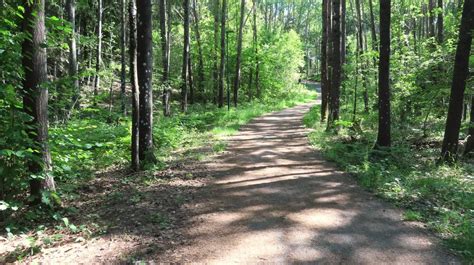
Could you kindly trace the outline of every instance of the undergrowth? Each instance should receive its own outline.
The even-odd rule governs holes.
[[[74,200],[81,194],[77,189],[84,186],[99,173],[118,168],[128,167],[130,159],[130,138],[131,122],[128,117],[124,117],[115,113],[91,108],[81,110],[80,114],[72,119],[67,124],[55,125],[50,128],[50,145],[53,162],[53,174],[57,182],[58,189],[53,196],[44,196],[43,204],[34,209],[27,206],[26,191],[28,187],[27,182],[18,183],[16,196],[0,201],[0,229],[8,236],[15,234],[27,233],[46,223],[53,224],[61,221],[64,215],[71,214],[68,210],[57,206],[62,204],[61,200]],[[178,156],[190,155],[184,151],[194,148],[210,147],[213,152],[219,152],[225,149],[226,144],[222,137],[236,133],[241,125],[246,124],[252,119],[265,113],[282,109],[314,99],[316,94],[300,86],[296,86],[291,93],[286,94],[283,98],[278,98],[241,104],[236,108],[218,108],[213,105],[190,105],[187,114],[176,112],[170,117],[163,117],[159,105],[155,108],[153,133],[154,137],[155,155],[159,161],[157,165],[147,169],[150,174],[167,167],[170,162]]]
[[[320,106],[312,108],[305,116],[304,121],[305,125],[314,129],[309,136],[311,144],[321,151],[326,159],[333,161],[340,167],[355,177],[362,186],[405,209],[404,219],[408,221],[422,221],[443,238],[449,247],[464,256],[468,263],[474,262],[474,166],[472,162],[462,160],[451,166],[438,164],[437,161],[440,151],[438,147],[424,146],[420,149],[406,141],[399,141],[391,148],[389,152],[377,153],[373,150],[376,130],[356,130],[351,122],[341,124],[341,129],[337,135],[325,131],[326,125],[319,122]]]

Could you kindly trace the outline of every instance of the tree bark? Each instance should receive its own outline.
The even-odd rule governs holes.
[[[440,11],[438,12],[437,25],[437,39],[439,44],[443,43],[444,39],[444,31],[443,12],[443,0],[438,0],[438,7]]]
[[[71,105],[71,109],[78,105],[78,102],[80,94],[80,87],[78,73],[77,53],[76,36],[76,30],[75,7],[75,0],[66,0],[66,8],[68,16],[68,20],[71,25],[71,34],[69,44],[69,75],[71,79],[72,83],[73,93]]]
[[[468,131],[468,136],[464,152],[464,155],[466,155],[473,151],[474,149],[474,95],[471,95],[470,117],[470,125]]]
[[[162,98],[163,108],[163,112],[164,116],[171,116],[170,101],[171,91],[169,85],[169,79],[170,57],[170,48],[169,33],[167,25],[169,21],[167,5],[168,5],[167,0],[159,0],[160,26],[161,47],[162,67],[163,96]]]
[[[378,133],[375,148],[384,147],[391,147],[391,129],[390,98],[390,86],[389,82],[390,60],[390,42],[391,8],[391,0],[380,0],[380,48],[379,71],[379,82],[378,86],[379,98]]]
[[[335,123],[339,118],[339,109],[341,77],[341,12],[341,0],[332,0],[332,19],[333,23],[331,31],[332,52],[331,65],[332,65],[331,84],[329,106],[328,129],[335,129]]]
[[[135,0],[129,0],[129,41],[130,79],[132,94],[132,121],[131,144],[131,165],[133,170],[138,171],[139,169],[139,111],[139,89],[137,73],[137,41],[136,18],[136,12]]]
[[[153,107],[152,84],[153,53],[152,46],[152,9],[151,0],[137,0],[137,68],[139,91],[139,158],[142,165],[156,162],[153,151],[153,134],[152,130],[153,126]]]
[[[238,33],[237,46],[236,70],[236,75],[234,79],[233,98],[234,103],[234,107],[237,107],[238,101],[238,91],[240,86],[241,74],[241,67],[242,49],[242,45],[243,31],[245,16],[245,0],[241,0],[240,15],[240,21]]]
[[[31,175],[29,182],[32,202],[36,204],[41,202],[41,193],[45,190],[55,191],[55,182],[50,172],[52,167],[51,156],[48,144],[48,88],[44,85],[47,81],[47,55],[44,46],[46,40],[45,19],[45,0],[24,0],[23,5],[25,9],[23,25],[23,30],[27,35],[22,44],[22,65],[24,70],[23,91],[23,109],[26,114],[32,117],[32,120],[28,122],[27,134],[32,144],[31,149],[36,150],[31,154],[35,157],[27,160],[28,170]]]
[[[469,72],[469,55],[470,55],[474,26],[474,0],[465,0],[464,4],[459,33],[459,38],[456,51],[453,75],[449,105],[447,118],[441,154],[442,160],[449,162],[457,158],[458,142],[462,116],[462,107],[464,99],[464,93]]]
[[[98,0],[98,19],[97,32],[98,42],[97,46],[96,63],[96,73],[94,85],[94,96],[98,96],[98,91],[100,88],[100,72],[102,61],[102,36],[103,4],[103,0]],[[95,100],[94,98],[94,103],[96,103]]]
[[[258,38],[257,17],[257,0],[253,0],[254,9],[253,10],[253,26],[252,24],[253,32],[253,42],[254,46],[255,66],[255,85],[256,97],[260,99],[260,86],[259,82],[260,68],[259,59]]]
[[[200,21],[199,16],[197,4],[197,0],[193,0],[193,7],[194,27],[198,52],[198,67],[197,72],[198,76],[197,85],[197,90],[204,95],[203,87],[204,77],[204,72],[203,53],[201,39],[200,29],[199,25]]]
[[[183,12],[184,10],[183,19],[184,34],[183,53],[182,72],[181,99],[181,109],[183,112],[187,112],[188,98],[188,80],[189,68],[188,70],[189,62],[189,52],[190,46],[189,42],[190,38],[189,27],[189,0],[183,0]]]
[[[377,38],[375,26],[375,21],[373,9],[373,5],[372,0],[369,0],[370,19],[371,32],[372,42],[372,48],[374,51],[378,50],[377,45]]]
[[[221,58],[220,57],[219,78],[219,83],[218,104],[219,108],[222,108],[224,105],[224,101],[225,71],[225,66],[226,44],[226,16],[227,4],[227,0],[223,0],[222,4],[221,19],[221,50],[220,54]]]
[[[327,75],[328,67],[328,60],[327,56],[328,44],[328,1],[330,0],[322,0],[322,27],[321,50],[321,122],[324,122],[326,118],[327,109],[328,101],[327,103],[328,97],[328,79]]]
[[[216,104],[218,103],[219,87],[219,62],[219,28],[219,10],[220,4],[219,6],[220,1],[216,0],[215,2],[214,0],[214,21],[213,25],[214,29],[214,33],[213,38],[214,36],[213,55],[213,89],[214,87],[213,96],[214,104],[218,105]]]
[[[125,34],[126,30],[126,0],[121,0],[121,27],[120,40],[121,62],[121,80],[120,78],[121,84],[121,91],[120,95],[121,99],[121,111],[124,116],[126,113],[126,63],[125,46],[126,38]]]
[[[429,18],[429,23],[428,27],[429,33],[429,37],[435,37],[435,11],[434,13],[435,5],[435,0],[429,0],[428,12]]]

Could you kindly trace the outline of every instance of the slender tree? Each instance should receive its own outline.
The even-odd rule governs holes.
[[[213,94],[214,104],[218,105],[217,104],[219,92],[219,83],[220,85],[219,79],[220,81],[219,74],[219,20],[219,14],[220,0],[216,0],[218,1],[214,1],[214,9],[213,11],[214,21],[213,25],[214,29],[213,40],[214,38],[213,49],[213,73],[212,71],[213,77],[213,87],[214,89]]]
[[[460,27],[459,34],[459,38],[457,46],[454,64],[454,68],[448,112],[441,154],[442,160],[449,162],[457,158],[456,157],[462,116],[462,112],[466,82],[469,72],[469,55],[470,55],[474,26],[474,0],[465,0],[464,3]]]
[[[226,20],[227,0],[223,0],[222,2],[221,21],[221,48],[220,57],[219,78],[219,82],[218,101],[218,105],[220,108],[224,106],[224,96],[225,76],[225,72],[226,38]]]
[[[23,110],[33,119],[27,123],[27,134],[32,144],[31,148],[36,151],[31,154],[35,157],[31,158],[27,161],[29,173],[32,175],[44,177],[31,177],[29,181],[31,195],[33,203],[40,203],[42,190],[55,190],[55,181],[50,173],[52,166],[51,157],[48,145],[48,90],[45,84],[47,81],[47,55],[44,46],[46,40],[45,19],[45,0],[39,0],[32,1],[28,0],[24,0],[23,5],[25,9],[23,25],[23,30],[27,35],[22,44],[22,64],[24,72],[23,91]]]
[[[391,8],[391,0],[380,0],[380,48],[379,71],[379,82],[378,86],[379,100],[378,104],[379,108],[378,123],[378,132],[376,144],[376,148],[383,147],[390,147],[391,143],[391,130],[390,97],[389,70],[390,72],[390,42]]]
[[[154,163],[156,159],[155,159],[153,151],[153,134],[152,130],[153,126],[153,107],[152,84],[153,51],[152,50],[152,11],[151,0],[137,0],[137,67],[139,91],[139,156],[140,162],[144,165],[150,163]]]
[[[470,125],[468,131],[468,136],[464,152],[464,155],[466,155],[474,150],[474,95],[471,95],[470,117]]]
[[[184,31],[183,57],[181,81],[182,81],[181,90],[181,110],[186,113],[187,110],[188,98],[188,86],[189,62],[190,39],[189,26],[190,22],[189,17],[189,0],[183,0],[183,12],[184,10],[183,18],[184,24],[183,22]]]
[[[96,68],[94,87],[94,96],[98,96],[98,91],[100,87],[100,72],[102,61],[102,33],[103,11],[103,0],[98,0],[98,8],[97,29],[97,36],[98,40],[97,44],[96,61]]]
[[[167,0],[159,0],[160,27],[161,47],[162,69],[163,95],[162,99],[163,107],[163,112],[164,116],[171,116],[170,102],[171,90],[169,86],[170,57],[170,43],[168,26],[169,22],[167,3]]]
[[[330,93],[329,108],[328,129],[334,129],[335,122],[339,119],[340,88],[341,82],[341,15],[341,4],[340,0],[332,0],[332,23],[333,23],[331,31],[332,52],[331,65],[332,70],[331,79],[331,88]]]
[[[438,0],[438,8],[437,27],[437,40],[439,44],[443,43],[444,39],[444,31],[443,12],[443,0]]]
[[[121,28],[120,36],[120,40],[121,62],[121,73],[120,77],[121,91],[120,95],[121,99],[121,111],[125,116],[126,112],[126,59],[125,53],[126,55],[125,46],[126,38],[125,34],[126,30],[126,0],[121,0],[121,21],[120,30]]]
[[[199,22],[200,23],[199,13],[198,10],[197,1],[193,0],[192,10],[193,10],[194,31],[195,35],[198,52],[198,66],[197,73],[198,77],[197,84],[197,90],[202,93],[204,92],[203,89],[204,89],[203,85],[204,81],[204,64],[203,53],[201,37]]]
[[[135,0],[129,0],[129,49],[130,71],[130,81],[132,93],[132,120],[131,143],[131,165],[133,170],[138,171],[139,169],[139,119],[139,89],[137,73],[137,40],[136,17],[136,9]]]
[[[260,68],[259,58],[258,39],[257,16],[257,0],[253,0],[253,5],[254,7],[252,13],[253,11],[253,26],[252,24],[253,38],[254,51],[255,61],[255,85],[256,97],[260,99],[260,86],[259,82]]]
[[[328,44],[328,3],[329,0],[322,0],[322,27],[321,50],[321,122],[324,122],[326,118],[327,109],[328,101],[327,103],[328,95],[328,79],[327,75],[328,67],[328,60],[327,56]]]
[[[236,70],[234,81],[233,95],[234,107],[237,107],[238,101],[238,92],[240,85],[241,75],[241,71],[242,49],[242,45],[243,31],[245,16],[245,0],[241,0],[240,15],[240,20],[238,33],[237,46]]]
[[[76,34],[76,29],[75,6],[75,0],[66,0],[66,9],[68,17],[68,20],[71,25],[71,33],[69,43],[69,65],[68,69],[69,71],[69,75],[72,80],[73,95],[72,100],[71,109],[78,105],[80,90],[79,84],[78,69],[77,55]]]

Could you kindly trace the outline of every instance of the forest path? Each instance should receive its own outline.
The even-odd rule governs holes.
[[[210,171],[217,178],[197,198],[191,209],[195,225],[186,230],[189,243],[158,257],[158,261],[167,262],[217,264],[294,263],[342,264],[447,264],[458,263],[457,259],[442,248],[437,240],[418,224],[401,221],[402,212],[360,188],[350,176],[337,170],[309,145],[307,138],[308,130],[302,124],[302,117],[315,102],[313,102],[263,116],[242,127],[239,133],[229,139],[228,150],[209,165]]]

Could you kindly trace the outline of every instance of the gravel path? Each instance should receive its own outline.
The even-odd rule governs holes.
[[[329,264],[458,264],[458,259],[441,248],[439,241],[417,223],[402,222],[401,211],[375,197],[356,185],[353,179],[338,170],[311,148],[306,137],[308,132],[302,125],[302,117],[315,102],[311,102],[258,118],[242,128],[239,134],[230,138],[227,151],[209,166],[216,180],[199,196],[191,209],[195,225],[185,232],[190,242],[173,251],[155,258],[162,262],[168,262],[217,264],[294,263]]]

